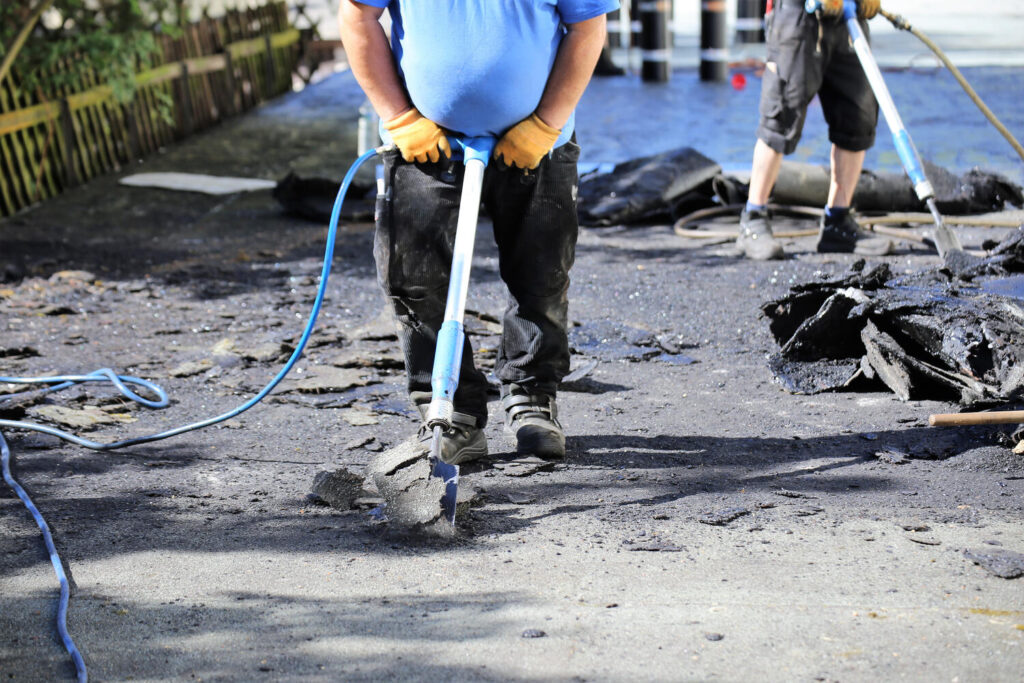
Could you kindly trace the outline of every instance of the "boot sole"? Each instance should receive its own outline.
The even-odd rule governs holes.
[[[553,432],[549,430],[535,432],[529,431],[524,427],[519,430],[523,435],[513,431],[506,425],[505,434],[515,439],[517,446],[516,451],[518,455],[533,455],[545,459],[565,459],[565,439],[564,434]]]
[[[488,450],[485,445],[483,448],[465,448],[460,451],[451,460],[444,460],[447,464],[454,465],[459,465],[481,459],[488,455]]]

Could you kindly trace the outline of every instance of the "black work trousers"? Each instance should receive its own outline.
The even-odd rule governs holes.
[[[493,223],[500,273],[510,293],[504,315],[501,343],[495,363],[495,374],[502,383],[516,383],[553,396],[562,377],[568,373],[570,361],[567,336],[569,271],[573,263],[578,232],[576,206],[579,148],[573,140],[557,148],[528,174],[492,161],[485,172],[481,201]],[[396,313],[411,399],[420,406],[430,401],[435,342],[444,316],[464,168],[461,162],[408,163],[394,150],[384,156],[385,188],[377,202],[374,252],[379,282]],[[474,364],[469,337],[465,339],[460,378],[454,401],[454,410],[477,417],[483,425],[486,421],[487,380]]]

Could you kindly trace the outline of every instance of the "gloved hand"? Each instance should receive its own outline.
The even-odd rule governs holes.
[[[858,16],[862,19],[870,20],[877,15],[880,9],[880,0],[857,0],[858,12]],[[822,8],[823,14],[827,16],[838,17],[843,16],[843,0],[822,0]]]
[[[434,122],[422,116],[414,106],[409,110],[385,122],[383,127],[389,131],[393,143],[397,146],[405,161],[430,162],[439,162],[442,152],[447,159],[451,157],[450,144],[441,128]]]
[[[843,0],[822,0],[822,11],[825,16],[834,17],[841,17],[843,14],[843,7],[844,3]]]
[[[858,0],[858,16],[862,19],[869,20],[876,16],[880,9],[880,0]]]
[[[514,166],[525,170],[536,168],[544,156],[550,151],[562,132],[546,124],[534,113],[508,130],[496,144],[493,155],[495,159],[499,159],[509,166]]]

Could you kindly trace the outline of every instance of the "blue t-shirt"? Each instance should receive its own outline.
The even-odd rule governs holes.
[[[463,135],[498,137],[537,108],[564,33],[563,25],[591,19],[618,8],[618,0],[356,0],[362,4],[388,9],[392,19],[392,48],[412,103],[423,115],[447,129]],[[556,147],[568,140],[574,129],[574,114],[563,128]]]

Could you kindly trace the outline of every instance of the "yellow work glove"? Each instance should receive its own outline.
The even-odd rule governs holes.
[[[880,0],[857,0],[858,12],[858,16],[863,19],[869,20],[878,14],[880,7]],[[827,16],[843,16],[843,0],[823,0],[822,5],[823,13]]]
[[[876,16],[880,9],[880,0],[858,0],[858,14],[861,19],[869,20]]]
[[[836,17],[841,17],[843,14],[843,7],[844,3],[843,0],[822,0],[822,11],[825,16]]]
[[[544,156],[550,151],[562,132],[546,124],[534,113],[508,130],[496,144],[493,155],[495,159],[500,159],[509,167],[517,167],[524,170],[536,168]]]
[[[446,136],[437,124],[421,115],[415,107],[383,123],[384,128],[389,131],[392,141],[398,148],[404,160],[410,162],[438,162],[442,153],[449,159],[451,155],[451,148]]]

